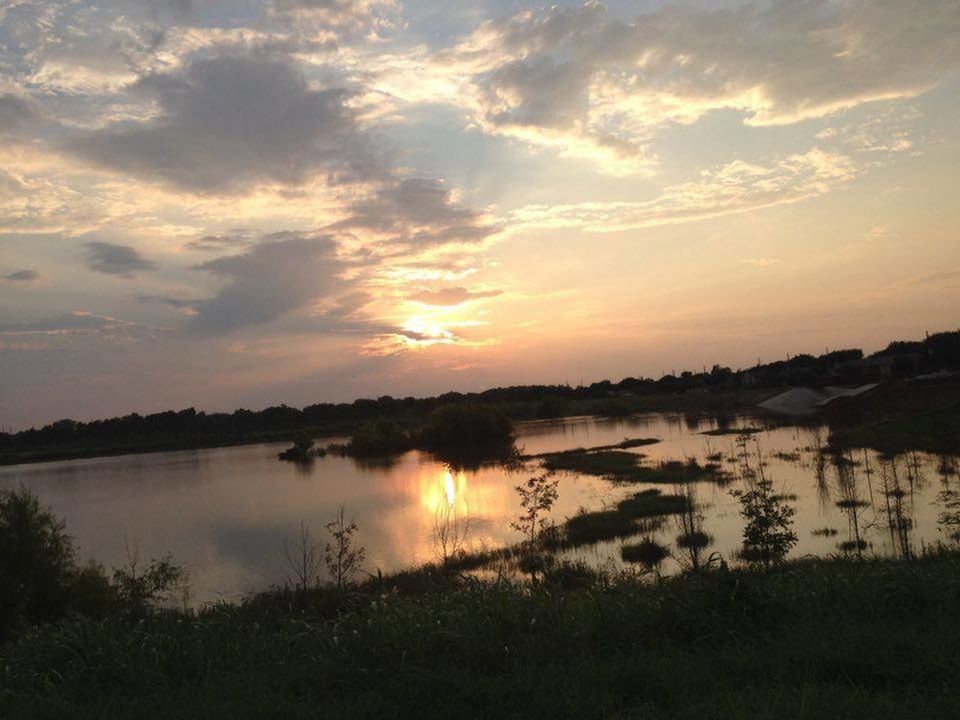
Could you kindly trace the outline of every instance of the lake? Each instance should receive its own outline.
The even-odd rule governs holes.
[[[499,547],[521,539],[509,526],[520,510],[514,487],[537,469],[534,462],[526,473],[510,473],[496,465],[473,471],[454,471],[425,453],[410,451],[388,464],[367,463],[330,455],[305,466],[278,461],[277,455],[287,444],[255,445],[54,462],[0,468],[0,488],[28,487],[64,521],[83,558],[93,558],[109,567],[124,565],[130,551],[145,560],[170,554],[190,571],[190,604],[220,599],[233,600],[287,578],[282,544],[294,541],[303,522],[317,540],[326,541],[325,527],[340,507],[359,525],[358,542],[367,549],[364,570],[389,572],[436,559],[434,533],[438,509],[452,502],[467,526],[466,550]],[[898,554],[906,541],[916,549],[947,538],[939,524],[938,494],[947,487],[960,488],[960,473],[954,460],[916,453],[883,467],[875,453],[856,450],[844,485],[843,469],[828,461],[818,467],[817,445],[826,439],[826,430],[785,426],[765,429],[754,436],[766,460],[765,472],[780,493],[793,496],[799,542],[792,555],[839,553],[840,543],[853,539],[851,511],[836,507],[848,494],[851,474],[858,501],[856,526],[869,554]],[[519,424],[517,444],[530,454],[617,443],[626,438],[658,438],[661,442],[638,449],[649,462],[723,454],[721,462],[733,470],[736,435],[703,435],[721,426],[717,419],[670,414],[649,414],[622,419],[576,418]],[[727,486],[698,482],[696,490],[704,530],[712,539],[705,553],[718,552],[733,562],[744,527],[731,491],[740,481]],[[639,489],[619,486],[597,477],[560,473],[559,499],[551,516],[558,522],[584,508],[597,509]],[[600,565],[621,566],[619,541],[578,549],[572,554]],[[661,568],[668,573],[684,562],[674,540],[680,531],[671,517],[653,535],[676,553]],[[885,492],[880,472],[897,472],[898,493]],[[722,427],[762,426],[758,420],[740,417],[725,420]],[[897,523],[891,523],[891,497],[896,501]],[[904,528],[902,533],[890,532],[890,524]],[[664,486],[664,492],[677,492],[676,486]],[[813,534],[826,528],[836,534]]]

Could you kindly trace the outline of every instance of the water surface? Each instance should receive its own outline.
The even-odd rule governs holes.
[[[390,572],[437,558],[434,532],[438,510],[453,501],[461,518],[468,519],[467,550],[501,546],[520,539],[509,523],[520,511],[514,487],[527,476],[495,467],[455,472],[425,453],[410,451],[389,464],[362,463],[343,457],[325,457],[305,467],[276,460],[285,443],[65,461],[0,468],[0,488],[26,486],[63,518],[83,557],[92,557],[109,567],[123,565],[132,549],[144,559],[170,554],[189,569],[191,603],[238,597],[284,580],[287,574],[281,549],[284,541],[295,538],[302,522],[324,541],[324,526],[342,505],[359,526],[358,540],[366,549],[365,570]],[[734,435],[713,437],[702,434],[721,425],[756,425],[749,417],[718,420],[668,414],[652,414],[623,419],[576,418],[520,424],[518,444],[529,454],[615,443],[627,438],[652,437],[662,442],[637,449],[649,463],[722,453],[727,467],[736,451]],[[782,492],[796,495],[796,528],[800,539],[793,555],[837,553],[839,544],[853,537],[850,514],[835,506],[845,490],[838,469],[828,462],[818,470],[816,434],[808,429],[781,426],[755,435],[767,464],[764,470]],[[897,554],[906,540],[915,548],[944,539],[936,496],[946,487],[960,487],[960,476],[949,460],[920,454],[899,459],[896,468],[903,491],[898,509],[911,525],[903,534],[891,533],[888,496],[880,485],[880,460],[872,453],[856,452],[853,476],[859,498],[868,505],[857,511],[857,532],[868,544],[867,553]],[[706,554],[716,551],[731,559],[739,546],[742,522],[729,487],[700,482],[696,487],[704,531],[712,537]],[[597,509],[635,491],[595,477],[561,474],[559,500],[552,516],[559,522],[582,508]],[[657,541],[670,545],[675,557],[664,563],[665,572],[678,567],[685,559],[674,543],[680,528],[670,518],[655,534]],[[579,550],[576,554],[599,564],[619,564],[620,541]],[[821,527],[837,530],[835,537],[812,534]]]

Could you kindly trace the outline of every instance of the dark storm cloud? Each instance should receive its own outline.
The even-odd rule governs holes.
[[[149,271],[156,269],[155,263],[142,257],[134,247],[104,242],[88,242],[86,246],[85,257],[89,268],[94,271],[128,278],[139,272]]]
[[[321,171],[333,180],[364,179],[377,175],[379,164],[369,142],[358,129],[355,113],[345,104],[351,93],[340,87],[313,89],[292,61],[236,55],[197,61],[174,73],[148,75],[134,89],[156,101],[162,112],[157,118],[141,122],[116,123],[70,144],[73,152],[103,167],[157,180],[186,191],[220,193],[239,192],[263,180],[293,185],[304,181]]]

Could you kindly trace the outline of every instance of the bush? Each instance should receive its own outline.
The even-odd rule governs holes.
[[[59,621],[71,613],[93,616],[103,616],[122,610],[131,616],[142,617],[156,607],[161,597],[183,578],[183,570],[168,559],[153,561],[145,571],[138,571],[135,559],[127,569],[114,570],[112,583],[101,565],[93,561],[79,565],[71,538],[66,534],[64,523],[48,510],[41,507],[37,498],[26,489],[0,492],[0,644],[25,628],[34,625]]]
[[[153,559],[146,568],[140,569],[138,555],[134,552],[130,556],[126,567],[113,570],[113,585],[120,607],[130,617],[136,619],[142,618],[159,608],[169,594],[181,581],[185,574],[183,568],[172,563],[170,555],[160,560]]]
[[[509,451],[514,439],[514,430],[512,422],[502,409],[493,405],[464,403],[443,406],[432,412],[420,434],[419,442],[422,447],[446,458],[467,460],[496,457]]]
[[[41,507],[36,497],[24,489],[0,492],[0,639],[5,639],[19,626],[58,619],[67,612],[76,569],[75,550],[62,522],[51,513]]]
[[[411,448],[411,441],[408,433],[393,421],[382,419],[365,423],[356,430],[346,448],[347,454],[356,457],[364,457],[389,455],[404,452]]]

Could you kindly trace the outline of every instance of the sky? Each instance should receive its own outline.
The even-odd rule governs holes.
[[[890,340],[960,327],[960,4],[954,0],[671,0],[537,5],[509,0],[5,0],[0,3],[0,427],[18,429],[68,416],[77,420],[191,407],[208,411],[483,389],[510,384],[589,382],[723,365],[735,367],[842,347],[881,348]]]

